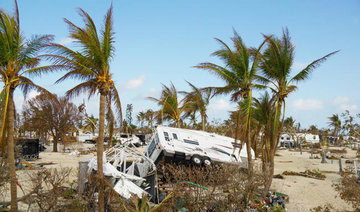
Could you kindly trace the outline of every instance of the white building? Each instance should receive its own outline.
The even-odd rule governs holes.
[[[278,146],[281,147],[285,147],[290,148],[294,147],[295,144],[300,142],[303,143],[312,143],[312,144],[321,142],[320,141],[320,139],[319,135],[317,135],[309,133],[298,133],[292,134],[286,133],[282,133],[280,137]]]

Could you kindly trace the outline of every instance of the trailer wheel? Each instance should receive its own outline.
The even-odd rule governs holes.
[[[193,155],[195,156],[192,156],[191,161],[194,165],[200,166],[202,163],[201,157],[197,155]]]
[[[211,160],[209,159],[211,158],[204,158],[203,160],[203,164],[206,166],[211,166],[212,164]]]

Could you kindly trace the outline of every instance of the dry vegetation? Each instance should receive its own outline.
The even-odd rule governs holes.
[[[300,176],[311,178],[322,180],[323,180],[327,177],[319,171],[320,170],[307,170],[303,172],[287,171],[285,171],[281,174],[285,175],[289,175]]]
[[[360,212],[360,179],[351,172],[345,171],[342,173],[342,177],[340,183],[336,184],[334,184],[335,190],[338,191],[340,198],[351,204],[354,208],[358,208],[357,209],[356,211]]]
[[[1,201],[4,197],[5,192],[8,188],[7,189],[7,184],[10,182],[9,169],[5,160],[2,160],[4,159],[0,157],[0,199]]]
[[[248,176],[243,170],[240,170],[238,166],[228,165],[221,165],[223,166],[209,167],[197,167],[179,166],[165,165],[162,169],[165,183],[168,187],[168,194],[171,190],[171,199],[164,203],[167,208],[174,208],[176,211],[182,208],[185,208],[190,211],[198,211],[199,209],[205,211],[244,211],[248,206],[261,207],[257,199],[261,199],[263,184],[263,176],[258,172],[255,173],[255,178],[252,183],[249,183]]]

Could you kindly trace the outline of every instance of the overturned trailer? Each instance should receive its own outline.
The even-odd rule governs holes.
[[[157,126],[154,130],[149,143],[145,148],[145,151],[141,152],[136,148],[132,148],[126,145],[118,144],[104,152],[103,166],[104,168],[104,175],[108,177],[110,182],[114,185],[114,189],[124,198],[130,198],[133,194],[141,198],[144,194],[149,196],[149,199],[156,203],[158,200],[157,196],[158,192],[157,179],[157,166],[160,160],[164,159],[165,162],[172,161],[186,163],[190,163],[198,166],[205,165],[209,166],[215,163],[233,163],[246,168],[247,162],[246,144],[241,146],[231,138],[201,131],[168,127],[162,126]],[[97,166],[96,161],[96,156],[90,160],[88,165],[89,171],[96,170]],[[255,154],[252,150],[252,158]]]
[[[209,133],[204,131],[176,128],[161,126],[157,126],[154,132],[150,142],[145,151],[145,155],[151,159],[156,163],[165,156],[165,160],[180,161],[189,161],[196,165],[210,165],[213,163],[237,163],[243,166],[247,166],[247,160],[246,143],[241,146],[239,141],[235,143],[233,138],[223,136],[213,133]],[[254,152],[252,149],[252,156],[254,159]]]

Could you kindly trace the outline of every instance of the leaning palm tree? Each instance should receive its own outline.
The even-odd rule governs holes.
[[[86,120],[85,120],[83,128],[87,130],[90,130],[93,134],[94,135],[95,135],[95,131],[97,128],[98,122],[98,118],[96,118],[92,115],[88,117],[86,117]]]
[[[185,112],[185,116],[188,117],[192,117],[197,112],[199,112],[201,116],[202,126],[202,130],[205,131],[205,128],[207,116],[206,111],[207,111],[207,107],[210,103],[210,99],[213,97],[213,93],[211,89],[208,89],[202,90],[198,88],[189,82],[187,82],[193,90],[190,92],[183,91],[179,93],[185,94],[184,101],[187,105]]]
[[[105,119],[106,101],[108,106],[113,101],[121,117],[121,106],[118,92],[112,79],[112,73],[110,73],[110,62],[114,54],[114,36],[112,20],[112,5],[105,16],[103,30],[99,34],[91,17],[83,10],[79,8],[79,14],[85,23],[85,27],[79,27],[68,20],[64,19],[68,26],[70,33],[69,37],[79,46],[79,50],[73,50],[59,44],[54,44],[50,46],[51,54],[47,55],[55,65],[61,65],[66,66],[68,72],[56,82],[58,83],[68,79],[76,79],[84,81],[66,92],[66,96],[70,98],[78,95],[83,92],[87,92],[90,97],[96,94],[100,94],[99,125],[99,134],[97,144],[97,173],[103,178],[103,153],[104,131]],[[104,211],[104,193],[103,182],[101,181],[99,189],[99,210]]]
[[[161,108],[159,112],[158,112],[161,118],[161,122],[164,120],[173,120],[178,128],[179,128],[182,121],[181,116],[183,112],[184,112],[186,108],[186,104],[183,100],[179,100],[177,95],[178,93],[174,85],[173,86],[172,82],[170,88],[163,84],[163,89],[160,98],[158,99],[154,97],[149,97],[147,98],[151,100],[157,102],[160,107],[161,105]]]
[[[340,118],[338,114],[334,114],[330,117],[328,117],[329,121],[329,126],[334,128],[333,131],[333,135],[334,137],[339,135],[339,132],[341,128],[341,122]]]
[[[9,14],[2,10],[0,10],[0,76],[4,86],[0,95],[4,97],[2,113],[2,120],[0,142],[3,152],[5,147],[5,140],[7,140],[9,168],[10,170],[10,175],[11,211],[17,211],[17,195],[15,166],[14,149],[14,123],[15,111],[13,97],[14,91],[18,88],[23,91],[24,96],[32,89],[49,94],[45,89],[33,83],[27,76],[37,76],[46,71],[50,70],[55,67],[45,66],[39,66],[41,60],[39,54],[40,51],[44,45],[51,41],[52,37],[48,35],[42,36],[35,36],[31,39],[26,41],[20,29],[19,15],[17,1],[15,0],[15,14],[13,15]]]
[[[277,145],[279,141],[280,130],[283,124],[285,115],[285,100],[288,96],[290,94],[297,89],[296,83],[303,81],[309,78],[311,73],[322,63],[326,61],[331,56],[339,51],[335,51],[320,58],[312,62],[299,72],[293,75],[293,71],[292,66],[294,58],[294,52],[295,48],[291,41],[291,40],[287,27],[283,32],[282,38],[278,38],[273,36],[264,36],[267,41],[267,48],[261,56],[261,69],[263,77],[261,79],[270,86],[268,86],[276,97],[275,102],[275,115],[272,134],[273,138],[272,141],[277,143],[272,144],[270,163],[272,164],[271,171],[271,178],[272,178],[274,167],[274,161],[273,161]],[[282,118],[280,122],[281,110],[282,112]]]
[[[222,40],[215,38],[221,44],[222,48],[219,50],[214,52],[212,55],[219,58],[224,62],[224,66],[217,65],[213,63],[205,62],[207,63],[201,63],[194,67],[209,71],[217,76],[225,82],[225,86],[219,87],[208,87],[209,90],[214,90],[215,94],[231,94],[231,101],[237,102],[244,101],[246,106],[247,107],[240,107],[243,108],[243,112],[237,114],[246,114],[245,123],[244,137],[247,149],[248,159],[249,178],[252,178],[253,169],[251,152],[250,125],[251,111],[252,93],[253,89],[260,89],[265,87],[257,83],[258,77],[257,73],[258,67],[258,58],[259,52],[264,43],[264,41],[257,50],[253,51],[246,46],[241,38],[234,29],[234,35],[232,39],[235,49],[233,50],[224,42]],[[237,142],[240,123],[238,123],[235,135],[235,143]]]

